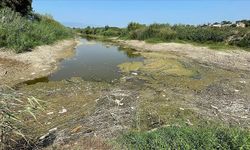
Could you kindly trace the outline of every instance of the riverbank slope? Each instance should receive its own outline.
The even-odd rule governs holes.
[[[228,69],[237,69],[250,71],[250,53],[246,51],[240,49],[232,50],[214,50],[210,49],[207,47],[195,46],[191,44],[171,43],[161,43],[153,44],[144,42],[146,41],[132,40],[124,40],[116,39],[112,38],[111,41],[116,42],[121,45],[127,47],[140,51],[165,52],[173,52],[180,56],[183,56],[192,59],[201,63],[211,64]]]
[[[57,70],[58,66],[58,62],[62,59],[70,57],[74,55],[74,49],[78,42],[74,39],[69,39],[71,40],[63,40],[56,43],[52,45],[49,45],[39,46],[35,48],[31,52],[27,52],[19,54],[9,51],[1,51],[0,54],[0,84],[5,84],[10,86],[26,81],[47,76],[56,70]]]

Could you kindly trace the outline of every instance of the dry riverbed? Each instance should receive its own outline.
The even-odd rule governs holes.
[[[225,52],[210,50],[206,48],[195,47],[190,45],[174,44],[148,44],[138,41],[119,41],[120,45],[136,49],[135,53],[139,53],[145,58],[143,62],[130,62],[119,65],[123,75],[120,79],[111,83],[101,82],[84,81],[80,78],[74,78],[57,82],[39,83],[32,85],[20,85],[17,92],[27,95],[31,95],[44,101],[44,112],[38,114],[36,121],[28,118],[26,123],[29,130],[24,131],[34,139],[39,146],[47,146],[53,144],[46,149],[59,148],[57,149],[82,148],[110,149],[110,141],[122,134],[131,130],[142,131],[153,130],[157,128],[174,124],[179,125],[186,124],[190,126],[197,125],[208,121],[248,128],[250,127],[250,82],[249,63],[250,53],[241,51],[229,51]],[[51,55],[55,61],[62,57],[71,55]],[[24,77],[30,75],[23,74]]]
[[[250,71],[250,53],[246,51],[238,49],[234,50],[222,50],[220,51],[216,50],[212,50],[206,47],[196,46],[190,45],[192,44],[169,43],[162,43],[154,44],[146,43],[145,41],[131,40],[121,40],[113,39],[113,41],[130,48],[137,49],[135,50],[141,51],[168,52],[173,52],[177,55],[186,57],[197,61],[202,63],[206,63],[216,65],[219,67],[222,67],[226,69],[235,69],[246,70]]]

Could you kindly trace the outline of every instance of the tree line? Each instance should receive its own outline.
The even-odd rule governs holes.
[[[32,9],[32,0],[2,0],[0,3],[0,49],[5,48],[8,50],[12,50],[18,53],[31,50],[36,46],[47,44],[50,44],[58,40],[64,39],[73,36],[73,32],[56,21],[50,16],[41,15],[33,12]]]
[[[178,24],[173,25],[167,24],[158,24],[156,23],[149,25],[142,24],[134,22],[130,22],[126,28],[108,27],[110,26],[94,28],[88,27],[80,30],[81,33],[85,35],[99,35],[108,37],[113,36],[129,39],[143,40],[154,41],[168,42],[175,41],[183,41],[201,43],[217,43],[242,47],[246,48],[250,48],[250,26],[244,27],[246,28],[231,26],[216,27],[210,26],[201,26]],[[245,22],[249,22],[249,20],[245,20]]]

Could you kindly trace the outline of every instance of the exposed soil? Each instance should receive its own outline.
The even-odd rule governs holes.
[[[182,56],[196,60],[202,63],[206,63],[210,64],[217,65],[220,67],[224,67],[226,69],[237,69],[246,70],[250,71],[250,53],[246,51],[240,50],[226,50],[220,51],[216,50],[212,50],[206,47],[204,47],[194,46],[190,44],[168,43],[162,43],[154,44],[146,43],[145,41],[131,40],[122,40],[112,39],[116,42],[127,47],[131,47],[132,48],[141,51],[146,51],[163,52],[165,51],[174,52],[179,55]]]
[[[30,52],[20,53],[22,54],[17,54],[13,52],[6,52],[0,51],[0,84],[6,84],[12,86],[19,83],[37,78],[48,76],[48,75],[56,70],[58,66],[58,62],[62,59],[70,57],[74,55],[74,49],[77,44],[77,40],[66,40],[58,42],[56,44],[36,47],[35,49]]]

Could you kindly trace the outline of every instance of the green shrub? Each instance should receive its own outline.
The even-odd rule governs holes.
[[[73,34],[71,30],[65,27],[48,16],[36,15],[38,14],[33,14],[33,17],[28,18],[26,17],[22,17],[19,13],[15,12],[8,8],[3,8],[5,9],[0,9],[0,46],[3,47],[9,48],[15,50],[15,52],[19,53],[20,52],[29,51],[36,46],[37,46],[45,44],[50,44],[58,40],[64,39],[72,36]]]
[[[240,149],[245,150],[250,149],[250,132],[242,129],[211,126],[193,127],[184,126],[184,127],[171,126],[171,127],[162,128],[152,132],[134,132],[123,135],[118,141],[122,146],[123,148],[140,150],[163,149],[161,150],[170,149],[180,149],[191,150],[195,149],[200,150],[211,150],[216,149],[233,150]]]
[[[230,41],[229,42],[230,45],[237,45],[235,46],[250,48],[250,33],[246,33],[246,34],[242,36],[236,37]]]
[[[109,29],[104,30],[104,33],[103,31],[102,35],[107,36],[120,36],[122,31],[123,30],[118,28],[112,27],[107,28]]]
[[[170,29],[172,28],[164,28],[160,30],[158,34],[159,34],[159,37],[162,37],[160,38],[166,41],[172,40],[176,39],[176,32],[172,30]]]

